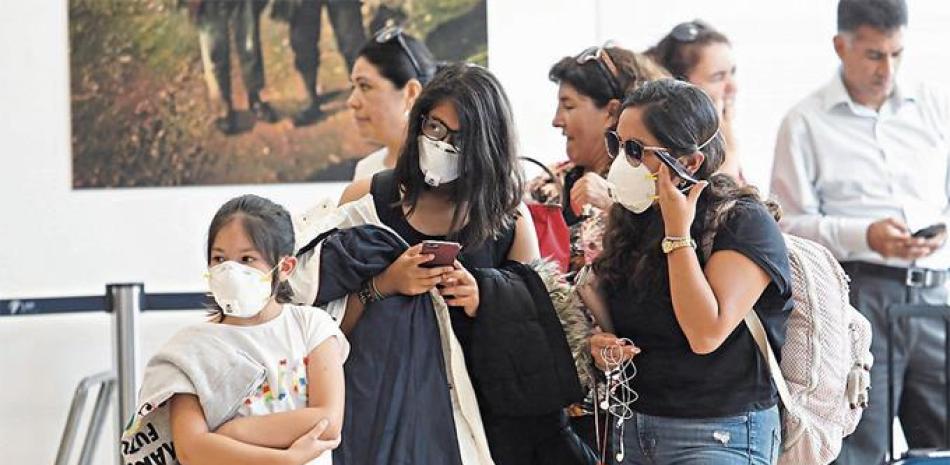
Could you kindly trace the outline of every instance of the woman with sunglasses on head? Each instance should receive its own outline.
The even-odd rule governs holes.
[[[394,167],[408,126],[407,118],[409,111],[425,84],[430,81],[436,70],[435,60],[428,48],[419,40],[405,33],[396,25],[378,31],[359,51],[351,73],[352,91],[346,103],[352,111],[360,135],[371,142],[383,145],[380,149],[368,155],[357,163],[353,180],[371,177],[375,173]]]
[[[558,164],[550,169],[558,179],[556,183],[547,174],[529,182],[528,191],[533,201],[561,205],[564,217],[571,231],[571,263],[568,271],[576,272],[584,265],[589,264],[600,250],[605,211],[611,203],[607,191],[606,176],[610,161],[603,144],[604,131],[614,127],[624,93],[649,80],[665,77],[665,72],[648,58],[617,46],[590,47],[574,57],[563,57],[549,70],[549,79],[558,85],[558,103],[552,125],[561,130],[566,142],[567,161]]]
[[[717,173],[725,154],[718,110],[707,94],[694,85],[669,78],[645,84],[624,99],[617,129],[606,136],[608,149],[614,157],[608,176],[616,202],[610,209],[603,251],[594,264],[602,298],[608,307],[611,331],[592,336],[591,352],[599,368],[615,368],[621,359],[635,364],[625,368],[637,400],[627,405],[633,410],[620,428],[624,445],[614,449],[623,464],[773,464],[781,443],[777,392],[771,380],[768,365],[743,320],[752,311],[762,320],[772,347],[781,347],[791,303],[791,277],[785,244],[776,221],[777,206],[762,202],[753,186],[739,187],[731,177]]]
[[[736,138],[734,133],[735,99],[737,93],[736,66],[731,43],[726,36],[702,20],[697,19],[677,25],[658,43],[645,53],[670,72],[674,78],[687,81],[701,88],[710,96],[719,112],[726,146],[726,154],[720,172],[733,176],[738,182],[743,182]]]

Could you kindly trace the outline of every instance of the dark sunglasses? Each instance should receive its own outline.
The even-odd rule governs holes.
[[[617,98],[623,97],[618,80],[619,71],[606,51],[606,47],[611,44],[608,43],[601,46],[595,46],[587,48],[575,57],[577,64],[582,65],[592,61],[596,63],[600,71],[607,81],[610,88],[611,95]]]
[[[423,75],[420,65],[416,58],[407,44],[404,37],[404,31],[400,26],[392,25],[379,30],[375,35],[375,41],[380,44],[383,44],[391,41],[395,39],[403,51],[409,59],[415,71],[417,77],[422,77]]]
[[[619,156],[621,149],[632,166],[636,167],[641,164],[646,151],[651,151],[681,179],[690,185],[700,182],[688,172],[671,154],[670,149],[664,147],[646,146],[633,138],[622,142],[619,136],[615,131],[609,130],[605,132],[605,142],[608,154],[612,158]]]
[[[701,32],[710,28],[703,21],[695,20],[679,24],[672,29],[670,36],[679,42],[690,43],[698,39]]]

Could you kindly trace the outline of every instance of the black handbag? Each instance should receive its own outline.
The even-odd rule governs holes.
[[[561,437],[571,451],[578,465],[597,465],[599,462],[596,452],[580,438],[570,425],[569,418],[566,412],[562,412],[561,425]]]

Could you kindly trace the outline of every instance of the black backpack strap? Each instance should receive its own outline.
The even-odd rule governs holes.
[[[400,198],[398,187],[396,184],[393,170],[386,170],[374,174],[371,180],[370,192],[373,197],[374,206],[381,221],[385,224],[394,224],[393,214],[395,206],[399,204]]]

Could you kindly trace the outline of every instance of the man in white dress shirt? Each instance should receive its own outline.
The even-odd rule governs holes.
[[[897,80],[908,13],[904,0],[840,0],[838,7],[838,31],[833,44],[842,64],[829,83],[796,105],[784,119],[778,136],[771,186],[785,212],[781,227],[789,233],[814,240],[829,248],[852,278],[851,301],[871,322],[874,333],[871,402],[854,434],[846,438],[837,463],[868,465],[882,463],[887,445],[887,372],[886,307],[895,303],[947,303],[946,285],[950,256],[944,245],[947,233],[938,226],[918,235],[914,233],[933,225],[950,224],[948,160],[950,156],[950,96],[931,87]],[[910,448],[943,446],[943,426],[945,422],[943,324],[940,320],[917,318],[895,324],[894,389],[905,434]]]

